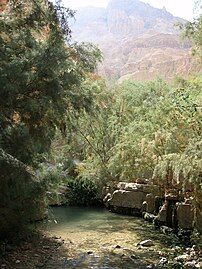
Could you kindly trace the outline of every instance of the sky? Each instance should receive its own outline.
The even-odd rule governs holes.
[[[193,9],[195,0],[141,0],[144,2],[148,3],[153,6],[158,8],[162,8],[164,7],[175,16],[181,17],[188,20],[192,20],[193,18]],[[90,6],[106,7],[109,0],[63,0],[63,3],[68,7],[76,9],[77,7]]]

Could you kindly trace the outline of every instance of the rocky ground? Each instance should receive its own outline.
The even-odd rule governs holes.
[[[113,245],[117,240],[113,242],[107,242],[105,239],[99,250],[94,248],[94,243],[92,249],[86,249],[80,244],[75,243],[70,240],[64,240],[58,237],[50,237],[47,235],[38,234],[25,240],[19,245],[15,246],[8,244],[1,244],[0,269],[36,269],[41,268],[48,269],[93,268],[103,268],[107,269],[130,268],[146,269],[153,268],[171,268],[176,269],[185,268],[202,268],[201,266],[200,257],[201,253],[195,245],[191,248],[184,249],[178,246],[171,249],[167,253],[165,250],[157,251],[155,247],[156,243],[152,240],[146,240],[132,247],[125,247],[126,240],[123,240],[123,245],[119,244]]]

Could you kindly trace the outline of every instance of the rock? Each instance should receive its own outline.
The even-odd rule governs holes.
[[[196,263],[195,267],[201,269],[202,267],[202,262],[198,262],[200,263]]]
[[[60,238],[62,237],[55,236],[51,237],[56,240],[62,239]]]
[[[151,213],[153,213],[155,210],[155,197],[154,195],[150,193],[151,194],[147,194],[146,197],[146,201],[147,205],[146,212]]]
[[[159,188],[155,185],[149,185],[145,184],[133,183],[119,182],[117,186],[117,190],[113,192],[112,196],[108,195],[103,201],[107,201],[107,206],[116,212],[121,213],[121,208],[133,209],[135,209],[130,212],[133,214],[140,213],[142,209],[142,205],[145,199],[147,194],[152,192],[157,193]],[[150,206],[149,211],[153,210],[155,206],[155,202],[153,202],[152,207]],[[154,199],[151,194],[148,198],[148,199],[151,204],[151,199],[155,200]]]
[[[172,26],[177,22],[185,23],[182,19],[176,18],[166,11],[154,8],[142,2],[132,0],[128,1],[116,0],[105,9],[96,7],[96,8],[89,7],[79,9],[76,15],[76,22],[73,28],[73,32],[78,41],[89,41],[98,44],[104,55],[104,60],[99,69],[100,73],[104,74],[108,77],[119,77],[121,82],[128,77],[138,81],[153,80],[158,74],[170,81],[173,74],[178,73],[185,76],[191,71],[196,69],[196,65],[192,64],[191,55],[189,55],[189,43],[182,43],[178,35],[176,29]]]
[[[151,214],[146,212],[146,213],[143,214],[143,218],[148,221],[151,222],[153,222],[154,218],[155,220],[155,215]]]
[[[105,205],[106,203],[106,206],[108,206],[108,202],[112,197],[113,196],[109,193],[104,197],[103,201]]]
[[[197,265],[196,261],[188,261],[190,262],[186,262],[184,265],[184,269],[197,268],[196,265]]]
[[[127,183],[125,182],[119,182],[117,185],[117,189],[122,190],[124,190]]]
[[[165,257],[164,257],[163,256],[159,262],[159,265],[164,265],[169,262],[168,261]]]
[[[104,187],[103,187],[102,191],[102,195],[101,196],[103,200],[105,196],[106,197],[109,193],[110,195],[110,187],[106,186]]]
[[[134,191],[117,190],[112,194],[112,198],[108,200],[109,205],[111,206],[127,208],[134,208],[140,210],[141,210],[142,204],[145,197],[145,195],[143,192],[139,191],[134,192]]]
[[[22,227],[22,225],[27,223],[31,221],[43,220],[46,216],[45,193],[41,183],[38,179],[32,168],[27,166],[7,153],[0,147],[0,178],[1,182],[0,197],[0,238],[6,238],[10,235],[12,237],[17,234]],[[19,178],[21,180],[15,180]]]
[[[156,218],[154,219],[161,224],[166,224],[167,216],[167,205],[165,202],[164,204],[161,208]]]
[[[173,247],[172,250],[175,250],[173,251],[177,252],[181,251],[181,247],[177,246]]]
[[[186,250],[186,252],[190,253],[191,249],[191,247],[187,247]]]
[[[153,241],[149,239],[150,240],[145,240],[137,244],[138,246],[149,247],[154,246],[154,242]]]
[[[177,213],[178,225],[180,229],[192,229],[193,227],[194,214],[192,206],[189,204],[182,203],[178,203],[177,206]]]
[[[124,190],[131,191],[136,191],[140,190],[140,188],[141,184],[133,183],[126,183],[124,189]]]
[[[197,258],[197,252],[193,250],[191,250],[189,254],[190,255],[190,259],[188,260],[192,260]]]
[[[169,227],[165,226],[161,226],[160,229],[164,234],[169,234],[173,233],[173,229]]]
[[[201,222],[202,224],[202,206],[200,205],[200,209],[199,207],[196,211],[196,227],[200,234],[202,235],[202,227]],[[201,205],[202,204],[201,201],[200,203]]]
[[[148,179],[144,179],[143,178],[139,179],[136,179],[136,183],[141,184],[149,184],[149,180]]]
[[[147,208],[147,202],[145,200],[142,205],[142,212],[146,212]]]
[[[50,248],[50,246],[43,246],[42,248],[46,250],[49,250]]]
[[[160,196],[155,196],[155,212],[156,214],[159,213],[160,210],[164,203],[164,198]]]
[[[191,250],[197,251],[198,249],[199,248],[195,245],[194,244],[191,248]]]
[[[134,260],[137,259],[139,259],[139,257],[135,255],[131,255],[130,258]]]
[[[141,191],[147,194],[150,193],[154,193],[152,192],[158,193],[159,191],[159,187],[155,185],[147,184],[131,183],[124,182],[120,182],[117,184],[117,188],[118,190],[135,191]]]
[[[170,263],[169,264],[173,267],[169,267],[169,268],[176,269],[182,269],[183,267],[181,266],[183,266],[182,262],[174,261]]]
[[[175,261],[179,262],[183,262],[187,260],[188,256],[187,254],[182,254],[184,255],[180,255],[174,258]]]
[[[146,266],[147,269],[154,269],[155,267],[155,265],[151,265],[153,264]]]

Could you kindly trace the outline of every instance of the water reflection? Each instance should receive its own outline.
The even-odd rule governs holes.
[[[65,230],[69,232],[82,231],[82,230],[87,231],[93,231],[98,232],[109,233],[124,230],[132,231],[141,229],[146,226],[143,220],[132,216],[124,216],[112,213],[103,208],[94,208],[72,207],[56,207],[50,209],[50,218],[48,222],[43,223],[43,227],[47,230],[52,231],[50,232],[62,230],[63,231]]]

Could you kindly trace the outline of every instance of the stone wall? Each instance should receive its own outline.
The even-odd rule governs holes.
[[[197,210],[193,201],[193,199],[185,199],[180,192],[176,189],[170,189],[165,192],[158,187],[158,186],[148,182],[149,181],[141,181],[143,182],[136,181],[136,183],[130,183],[122,182],[118,183],[116,190],[112,193],[108,193],[104,199],[104,202],[107,208],[112,211],[118,213],[130,214],[135,215],[142,215],[144,219],[148,220],[153,222],[156,226],[161,227],[163,226],[165,231],[172,231],[180,236],[185,234],[189,241],[194,228],[202,235],[202,214],[201,210]]]
[[[124,209],[126,213],[128,212],[133,214],[138,215],[142,214],[143,203],[149,193],[159,194],[159,188],[155,185],[151,185],[144,183],[130,183],[120,182],[117,186],[117,190],[112,193],[112,195],[108,195],[104,200],[105,203],[107,207],[111,210],[115,212],[120,212],[124,213]]]

